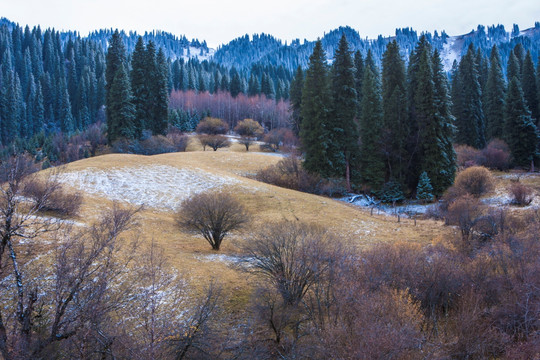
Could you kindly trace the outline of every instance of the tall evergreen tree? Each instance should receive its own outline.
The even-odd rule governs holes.
[[[136,43],[134,50],[131,57],[131,71],[130,73],[131,87],[133,95],[132,100],[135,109],[134,130],[134,137],[140,140],[145,125],[149,120],[150,116],[148,107],[149,103],[149,84],[153,79],[148,79],[148,72],[146,52],[146,48],[143,41],[143,39],[140,35]]]
[[[330,134],[330,139],[332,143],[331,149],[335,151],[332,155],[334,175],[345,177],[348,191],[351,191],[351,164],[358,152],[358,140],[359,136],[357,126],[355,122],[357,94],[355,89],[354,66],[347,40],[343,33],[337,48],[335,52],[331,75],[331,87],[333,103],[333,120],[329,128]]]
[[[386,171],[385,180],[393,179],[404,185],[405,168],[407,157],[406,150],[407,137],[409,133],[407,111],[405,64],[400,55],[399,47],[396,41],[388,43],[388,44],[382,60],[382,90],[383,112],[383,122],[384,126],[383,135],[383,139]]]
[[[374,67],[368,65],[367,60],[364,72],[362,101],[360,123],[360,140],[361,138],[360,152],[361,174],[362,182],[369,187],[372,191],[379,191],[384,183],[385,171],[385,160],[381,149],[383,125],[383,116],[381,88],[378,72],[373,72]],[[368,54],[367,59],[371,56]]]
[[[435,115],[430,125],[435,129],[436,136],[436,141],[429,141],[424,144],[424,169],[430,168],[432,163],[433,168],[437,168],[432,173],[438,172],[434,179],[436,194],[442,194],[449,187],[453,184],[454,178],[457,170],[456,163],[456,156],[453,145],[453,141],[455,130],[455,119],[451,112],[451,101],[447,76],[444,70],[438,50],[434,50],[432,59],[433,73]]]
[[[364,60],[360,51],[358,49],[354,55],[355,77],[355,88],[357,92],[357,118],[361,117],[360,116],[361,105],[362,95],[362,86],[364,75]]]
[[[117,69],[117,70],[109,91],[108,96],[110,98],[109,109],[110,116],[108,119],[108,143],[111,144],[119,138],[124,138],[131,139],[135,138],[135,130],[134,126],[135,114],[135,109],[131,101],[132,95],[128,76],[122,63]]]
[[[456,139],[457,143],[466,144],[478,148],[483,148],[485,145],[485,130],[484,117],[482,103],[482,93],[479,78],[478,64],[476,62],[476,58],[473,45],[471,44],[466,54],[460,61],[458,73],[460,87],[458,95],[460,97],[459,102],[460,105],[459,112],[455,113],[457,130]],[[432,180],[431,174],[428,174]]]
[[[71,105],[68,91],[66,87],[64,87],[64,93],[61,98],[60,119],[59,118],[60,124],[60,128],[63,133],[68,134],[74,131],[74,120],[71,111]]]
[[[309,65],[307,70],[302,93],[302,104],[301,113],[302,119],[300,133],[303,148],[305,155],[304,166],[308,171],[321,174],[323,176],[327,176],[331,174],[331,165],[327,151],[329,146],[328,125],[332,101],[330,91],[327,71],[326,56],[320,38],[316,43],[312,54],[309,60]]]
[[[297,137],[299,135],[301,126],[301,119],[302,91],[304,84],[304,72],[299,65],[292,80],[290,86],[290,100],[291,114],[293,125],[292,127],[295,134]]]
[[[251,73],[248,85],[248,96],[250,97],[257,96],[260,92],[260,87],[257,78],[252,74]]]
[[[538,98],[538,91],[536,81],[536,77],[535,70],[530,51],[527,51],[523,64],[521,80],[525,100],[528,107],[531,112],[532,117],[534,122],[536,123],[540,117],[539,111]]]
[[[484,110],[486,122],[486,139],[502,138],[503,132],[504,108],[504,102],[506,85],[505,82],[497,46],[495,44],[491,51],[490,60],[490,64],[486,86],[486,90],[483,97]]]
[[[161,47],[157,54],[154,71],[152,71],[153,77],[150,82],[150,114],[150,129],[153,135],[163,135],[166,133],[168,122],[168,67],[166,57]]]
[[[505,139],[508,144],[513,156],[513,163],[518,166],[526,167],[532,164],[537,155],[537,150],[539,138],[537,129],[532,119],[531,114],[527,106],[519,80],[514,76],[510,81],[506,95],[505,108]]]
[[[106,58],[105,82],[106,98],[106,112],[108,128],[108,132],[113,134],[108,134],[108,139],[110,143],[118,138],[120,133],[118,119],[123,118],[123,115],[113,113],[124,107],[118,107],[116,103],[124,101],[124,99],[116,99],[112,96],[115,94],[111,91],[113,83],[119,70],[124,68],[126,60],[125,49],[121,36],[117,29],[113,34],[110,40]],[[129,96],[129,104],[131,104],[131,93]],[[120,92],[118,88],[116,93]]]
[[[521,68],[520,63],[514,52],[515,51],[511,51],[510,54],[507,67],[507,75],[508,85],[510,82],[514,77],[519,81],[521,80]]]
[[[239,94],[243,92],[242,89],[242,84],[237,70],[233,68],[231,71],[230,94],[231,93],[232,98],[236,98]]]

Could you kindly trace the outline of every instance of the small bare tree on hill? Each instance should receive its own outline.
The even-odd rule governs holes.
[[[225,236],[231,232],[242,228],[242,226],[248,222],[249,218],[248,214],[243,205],[231,195],[223,192],[207,192],[195,195],[183,201],[181,204],[177,214],[177,223],[180,228],[189,231],[200,233],[212,247],[212,249],[218,251]]]
[[[240,142],[242,144],[246,147],[246,151],[249,151],[250,146],[256,139],[260,137],[264,134],[264,130],[260,124],[256,121],[252,119],[245,119],[240,121],[234,129],[241,137]]]

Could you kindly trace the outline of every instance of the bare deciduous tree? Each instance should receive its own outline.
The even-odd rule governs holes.
[[[288,304],[298,304],[314,284],[321,281],[337,258],[336,254],[339,242],[325,230],[317,226],[290,222],[282,222],[270,224],[252,239],[244,244],[244,250],[250,265],[248,269],[262,275],[271,281],[282,296],[284,301]]]
[[[213,250],[219,250],[224,237],[231,232],[242,228],[242,226],[248,222],[249,218],[248,214],[243,205],[231,195],[223,192],[205,192],[193,196],[183,201],[181,204],[177,214],[177,224],[183,229],[189,231],[193,231],[202,235],[212,247]]]
[[[0,286],[3,305],[0,309],[0,355],[5,360],[21,358],[48,358],[55,344],[74,337],[88,324],[96,324],[101,315],[109,312],[116,302],[112,299],[122,298],[111,293],[111,285],[126,267],[118,263],[116,256],[120,248],[119,235],[130,228],[135,210],[122,210],[116,207],[93,226],[77,231],[67,225],[60,231],[64,223],[57,218],[40,216],[39,212],[45,209],[50,197],[58,188],[55,181],[45,181],[42,191],[29,202],[23,195],[25,185],[34,180],[32,163],[22,155],[11,159],[4,165],[0,174],[4,182],[0,188]],[[36,251],[44,249],[44,240],[52,240],[54,233],[59,236],[57,249],[36,256]],[[40,263],[40,257],[46,258]],[[48,232],[51,236],[45,237]]]
[[[205,150],[207,146],[211,147],[214,151],[216,151],[221,148],[229,147],[230,143],[229,139],[225,136],[221,135],[213,135],[201,134],[197,136],[197,137],[203,147],[203,150]]]

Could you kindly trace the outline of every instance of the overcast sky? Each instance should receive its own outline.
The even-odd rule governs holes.
[[[39,25],[43,28],[52,27],[65,30],[78,30],[84,37],[91,30],[103,28],[116,28],[141,32],[157,29],[206,41],[212,48],[243,35],[264,32],[289,41],[294,38],[313,40],[338,27],[348,25],[358,30],[361,36],[372,38],[380,34],[386,36],[393,35],[396,27],[411,27],[418,31],[446,30],[449,35],[459,35],[470,31],[479,24],[489,25],[501,23],[509,30],[514,22],[522,29],[533,27],[535,21],[540,21],[540,0],[313,0],[273,0],[269,1],[245,0],[47,0],[0,0],[0,15],[22,25]]]

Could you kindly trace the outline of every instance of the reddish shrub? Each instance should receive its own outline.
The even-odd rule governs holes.
[[[466,169],[462,171],[457,175],[454,186],[459,189],[463,191],[476,197],[479,197],[483,195],[492,191],[494,187],[494,181],[492,176],[489,170],[484,167],[479,166],[475,166]]]
[[[61,184],[53,180],[42,180],[34,178],[25,184],[23,191],[24,196],[28,197],[33,201],[40,204],[36,204],[41,211],[50,211],[65,216],[74,216],[78,215],[82,202],[82,195],[78,192],[72,193],[65,191]]]
[[[466,168],[472,166],[482,165],[482,156],[481,151],[470,146],[466,145],[460,145],[455,145],[455,149],[457,157],[457,162],[458,166]]]
[[[518,181],[513,183],[509,186],[508,190],[512,198],[512,203],[521,206],[525,206],[530,204],[534,198],[534,190],[530,187]]]
[[[496,169],[503,170],[508,169],[510,162],[510,151],[508,145],[503,141],[499,139],[494,139],[488,144],[486,148],[482,150],[483,160],[484,160],[483,165],[491,169]]]

